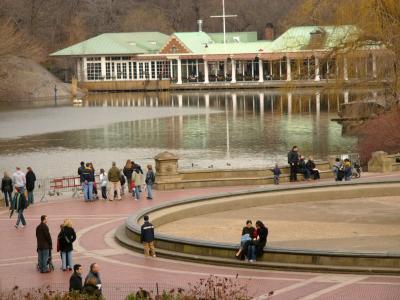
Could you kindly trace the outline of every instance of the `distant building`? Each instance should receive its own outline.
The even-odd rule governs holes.
[[[311,26],[293,27],[274,40],[274,29],[272,24],[268,23],[265,28],[263,40],[257,40],[257,32],[226,32],[226,44],[223,40],[223,33],[187,32],[177,32],[169,36],[159,32],[105,33],[51,54],[54,57],[76,57],[76,76],[81,87],[91,90],[148,90],[191,87],[212,86],[222,82],[226,86],[242,86],[247,83],[254,85],[256,81],[262,86],[275,86],[289,81],[299,85],[312,83],[320,85],[332,80],[353,81],[378,78],[378,69],[379,61],[386,53],[383,46],[375,42],[358,47],[355,42],[359,31],[355,26]]]

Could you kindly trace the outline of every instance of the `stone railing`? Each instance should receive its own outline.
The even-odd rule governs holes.
[[[383,172],[383,173],[387,172],[400,171],[400,153],[394,154],[387,154],[386,152],[382,151],[378,151],[373,153],[371,158],[368,162],[368,171],[371,172]]]
[[[194,170],[179,170],[178,165],[179,158],[170,152],[163,152],[155,157],[156,171],[156,179],[155,188],[159,190],[166,190],[192,188],[228,186],[260,185],[273,184],[273,174],[269,168],[229,169],[216,169]],[[320,171],[321,178],[333,177],[330,167],[329,162],[316,162],[317,167]],[[289,165],[281,167],[281,181],[284,182],[289,180]],[[299,178],[303,177],[299,174]]]

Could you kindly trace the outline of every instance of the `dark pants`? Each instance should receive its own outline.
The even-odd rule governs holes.
[[[290,181],[297,181],[297,165],[295,164],[291,164],[290,167]]]
[[[103,199],[107,199],[107,187],[106,186],[102,186],[101,188],[102,194]]]
[[[4,198],[6,207],[10,206],[9,205],[10,202],[11,204],[12,196],[12,192],[10,192],[6,191],[5,193],[4,191]]]
[[[48,266],[49,252],[51,250],[47,249],[38,249],[38,258],[39,270],[42,272],[48,272],[49,270]]]

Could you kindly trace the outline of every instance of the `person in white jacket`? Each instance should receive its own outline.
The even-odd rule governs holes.
[[[100,169],[100,176],[99,174],[101,188],[102,196],[104,200],[107,200],[107,187],[108,181],[107,174],[106,174],[104,169]]]

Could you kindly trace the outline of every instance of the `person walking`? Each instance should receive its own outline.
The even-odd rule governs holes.
[[[22,229],[25,225],[26,227],[26,223],[23,213],[25,209],[28,205],[24,192],[20,192],[20,188],[16,187],[15,189],[15,193],[11,204],[11,210],[15,210],[18,214],[17,221],[15,227],[16,228],[18,228],[20,223],[22,224],[21,227]]]
[[[297,146],[293,146],[291,151],[289,151],[288,156],[288,163],[290,166],[290,182],[294,182],[297,181],[297,172],[299,160],[298,148]]]
[[[139,174],[139,170],[135,169],[132,176],[132,182],[134,182],[134,184],[133,197],[136,199],[134,200],[138,200],[140,199],[141,185],[142,178],[140,172]]]
[[[12,178],[14,187],[19,189],[20,192],[23,193],[25,192],[26,179],[25,175],[20,169],[20,167],[16,167],[16,171],[13,174]]]
[[[28,205],[30,205],[34,203],[34,194],[33,192],[35,187],[36,177],[31,167],[27,167],[27,172],[25,176],[26,178],[26,187],[28,194]]]
[[[61,254],[62,262],[62,270],[64,271],[68,270],[72,270],[73,262],[72,263],[72,258],[73,244],[76,239],[76,234],[74,229],[73,228],[72,223],[70,219],[65,219],[61,228],[60,232],[58,236],[58,240]]]
[[[84,198],[85,202],[88,202],[92,200],[93,198],[93,182],[94,180],[92,171],[90,167],[90,163],[86,163],[86,166],[82,174],[84,182],[83,181],[83,186]]]
[[[124,174],[127,180],[128,186],[128,192],[131,193],[132,193],[132,189],[131,184],[132,181],[133,165],[131,161],[131,160],[128,159],[126,162],[125,166],[123,170],[123,174]]]
[[[1,185],[1,191],[3,192],[4,196],[5,204],[7,208],[11,203],[13,187],[12,179],[9,176],[7,172],[4,172],[4,177],[2,178]]]
[[[50,255],[50,252],[52,248],[52,240],[47,223],[47,216],[42,214],[41,219],[41,223],[37,226],[36,230],[37,246],[38,257],[39,269],[41,273],[46,273],[50,272],[49,268],[47,263]]]
[[[148,200],[152,200],[153,198],[152,192],[153,186],[155,182],[155,175],[152,168],[152,165],[148,164],[150,165],[147,165],[147,171],[145,180],[147,192],[147,198]]]
[[[156,257],[155,249],[154,244],[154,225],[149,222],[149,218],[146,214],[144,217],[144,222],[142,226],[141,227],[141,235],[140,240],[142,244],[143,242],[144,248],[144,254],[146,257],[151,255],[152,257]]]
[[[83,288],[82,279],[83,270],[81,265],[79,264],[75,264],[73,268],[74,271],[70,278],[69,285],[69,290],[70,292],[74,292],[81,293]]]
[[[112,167],[109,169],[108,174],[108,179],[110,183],[109,200],[112,201],[114,200],[114,191],[118,192],[117,193],[117,200],[121,200],[121,182],[120,184],[121,173],[120,169],[116,167],[116,163],[112,161]]]
[[[107,174],[106,174],[104,169],[100,169],[100,177],[99,175],[100,183],[101,187],[102,197],[104,200],[107,200],[107,189],[108,179]]]
[[[100,291],[101,293],[102,289],[102,284],[100,276],[100,268],[98,264],[96,263],[92,263],[90,266],[90,270],[85,279],[85,285],[90,282],[96,286]]]

